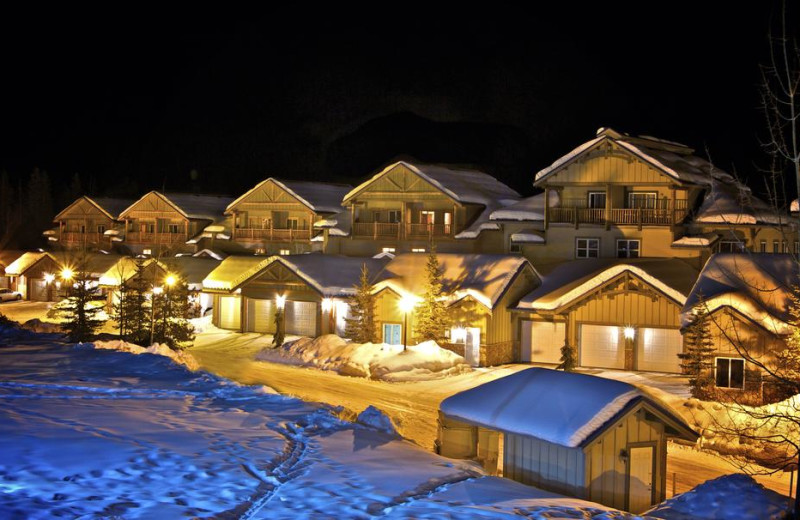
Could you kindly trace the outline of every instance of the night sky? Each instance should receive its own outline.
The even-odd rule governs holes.
[[[0,127],[0,168],[24,179],[37,166],[64,184],[77,171],[96,194],[139,194],[151,189],[239,194],[267,176],[358,183],[392,160],[403,157],[476,166],[497,176],[524,194],[531,194],[533,174],[607,125],[633,134],[649,134],[690,144],[723,168],[751,177],[754,190],[761,187],[753,164],[766,164],[757,139],[764,126],[758,106],[759,64],[768,60],[767,31],[781,4],[759,1],[746,11],[723,2],[714,7],[672,3],[659,12],[646,2],[627,10],[612,2],[586,9],[572,4],[561,13],[530,3],[524,11],[489,5],[447,12],[383,6],[353,14],[319,11],[310,4],[293,13],[150,12],[24,15],[6,19],[0,37],[3,76]]]

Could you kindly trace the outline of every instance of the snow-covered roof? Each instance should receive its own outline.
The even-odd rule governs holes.
[[[229,204],[225,212],[232,210],[236,205],[265,184],[271,181],[290,194],[303,204],[316,213],[338,213],[342,211],[342,200],[347,193],[352,190],[352,186],[346,185],[329,183],[291,180],[284,180],[273,178],[268,178],[255,186],[247,192]]]
[[[705,234],[694,236],[685,236],[673,241],[671,245],[672,247],[687,248],[698,248],[709,247],[715,243],[720,239],[720,235],[715,233],[705,233]]]
[[[59,261],[53,254],[46,252],[25,252],[15,260],[5,267],[5,275],[19,276],[22,275],[41,260],[48,257],[53,260],[56,264],[60,265]]]
[[[714,179],[711,184],[711,188],[706,195],[694,219],[698,223],[728,224],[733,225],[762,224],[787,224],[789,220],[789,215],[778,211],[770,205],[754,196],[749,188],[736,181],[727,181]]]
[[[628,272],[640,278],[672,299],[680,305],[684,304],[697,277],[697,271],[684,261],[672,258],[635,258],[629,259],[594,258],[582,259],[539,267],[542,277],[542,284],[520,300],[517,309],[554,311],[581,299],[588,293],[621,274]]]
[[[354,287],[359,281],[362,266],[366,264],[373,279],[379,274],[389,259],[381,259],[327,255],[313,253],[309,254],[262,257],[228,257],[202,282],[206,289],[231,291],[238,288],[274,264],[279,263],[294,273],[322,295],[326,297],[347,296],[355,293]]]
[[[166,194],[155,191],[151,191],[133,203],[120,213],[119,217],[122,218],[133,209],[140,202],[151,194],[154,194],[162,199],[175,208],[180,214],[189,219],[201,219],[214,221],[223,215],[225,209],[232,199],[228,197],[223,197],[212,195],[206,195],[179,193],[168,193]]]
[[[652,166],[669,177],[681,183],[694,184],[708,186],[713,178],[724,180],[734,181],[733,177],[715,167],[707,161],[694,155],[692,149],[680,144],[647,136],[635,137],[606,128],[600,128],[595,138],[577,147],[537,173],[535,177],[535,184],[539,183],[562,168],[605,142],[611,142]]]
[[[105,197],[96,197],[82,196],[70,204],[53,218],[54,221],[61,219],[66,212],[81,201],[84,200],[96,207],[111,220],[116,220],[121,212],[135,201],[128,199],[124,199]]]
[[[99,277],[98,284],[102,286],[115,287],[132,278],[137,273],[137,268],[136,259],[127,256],[119,258]],[[145,268],[156,262],[160,267],[166,271],[167,267],[152,257],[143,261],[142,266]]]
[[[22,255],[25,251],[13,250],[7,250],[0,250],[0,269],[4,268],[9,265]]]
[[[686,302],[682,312],[682,319],[684,326],[691,320],[693,310],[696,306],[704,304],[709,313],[725,307],[734,309],[772,333],[779,334],[786,334],[790,332],[791,316],[789,312],[790,296],[800,277],[800,269],[796,260],[790,254],[734,253],[719,253],[711,256],[703,268]]]
[[[510,237],[511,241],[515,243],[541,244],[545,243],[544,233],[540,230],[532,229],[524,229],[511,234]]]
[[[93,277],[98,277],[104,274],[122,258],[120,255],[112,254],[104,254],[92,254],[87,258],[86,267],[86,272]]]
[[[522,199],[501,209],[492,212],[489,219],[493,220],[530,221],[544,221],[544,212],[545,194],[541,193],[536,195]],[[551,191],[549,199],[549,204],[551,208],[558,206],[559,202],[558,192]]]
[[[493,309],[513,279],[525,266],[529,266],[535,272],[526,259],[517,255],[437,253],[437,256],[442,274],[443,288],[452,293],[452,301],[457,301],[469,295],[489,309]],[[374,287],[375,292],[388,288],[402,295],[407,295],[418,298],[423,294],[426,281],[426,266],[429,254],[419,253],[398,254],[389,264],[387,264]]]
[[[643,401],[658,411],[679,429],[681,436],[694,440],[694,436],[682,420],[651,400],[644,393],[628,383],[589,375],[541,368],[531,368],[484,384],[451,396],[441,403],[440,410],[448,417],[493,430],[533,437],[555,444],[568,447],[582,447],[627,410]]]
[[[221,261],[229,255],[221,251],[217,251],[207,248],[205,248],[191,255],[200,258],[206,257]]]

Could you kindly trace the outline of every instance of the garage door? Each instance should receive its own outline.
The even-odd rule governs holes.
[[[642,328],[638,331],[637,346],[637,370],[677,373],[681,372],[678,354],[682,352],[682,337],[678,329],[652,328]]]
[[[580,328],[580,366],[619,369],[624,369],[625,365],[624,354],[624,340],[621,328],[613,326],[606,326],[582,324]]]
[[[263,299],[248,299],[248,311],[247,330],[251,332],[266,333],[273,333],[275,330],[275,308],[273,300]]]
[[[236,330],[240,329],[241,312],[240,305],[240,298],[231,296],[222,296],[219,298],[220,304],[219,314],[220,318],[220,328]]]
[[[530,362],[559,364],[561,361],[561,349],[565,340],[565,328],[564,323],[550,322],[522,321],[521,356],[523,362]]]
[[[290,334],[313,337],[317,336],[317,304],[314,302],[309,302],[287,301],[285,310],[286,326],[286,333]]]
[[[31,291],[29,295],[29,300],[38,301],[47,301],[47,286],[46,282],[42,279],[32,278],[34,279],[30,279],[30,285]]]

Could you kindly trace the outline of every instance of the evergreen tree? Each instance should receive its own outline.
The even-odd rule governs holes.
[[[372,286],[367,266],[363,263],[359,283],[355,286],[356,294],[349,299],[350,313],[350,317],[346,319],[345,337],[349,338],[356,343],[376,343],[378,339],[375,320],[375,314],[376,300],[375,295],[371,292]]]
[[[556,368],[563,370],[567,372],[573,372],[577,365],[577,356],[576,349],[569,344],[570,343],[565,341],[564,345],[560,348],[561,356],[560,360],[561,364]]]
[[[146,274],[146,264],[144,259],[135,259],[135,274],[126,281],[125,299],[120,302],[119,313],[127,326],[123,339],[130,342],[145,346],[149,345],[152,315],[152,285]]]
[[[426,265],[426,275],[425,290],[423,298],[416,311],[416,321],[415,330],[416,338],[419,342],[430,340],[441,342],[445,336],[445,331],[449,328],[450,322],[443,287],[442,274],[435,248],[431,248]]]
[[[190,305],[188,297],[189,293],[188,285],[186,281],[173,277],[174,283],[166,283],[161,293],[153,296],[153,303],[155,307],[155,312],[152,317],[153,321],[153,342],[165,344],[173,349],[180,349],[190,345],[194,338],[194,328],[187,320],[190,310]]]
[[[20,223],[19,214],[19,210],[20,206],[17,193],[11,182],[8,172],[4,171],[0,175],[0,250],[6,247],[11,243]]]
[[[70,341],[81,342],[90,340],[95,334],[104,321],[99,317],[103,307],[92,299],[90,280],[86,271],[85,262],[76,270],[73,279],[63,281],[67,287],[67,298],[58,304],[55,314],[62,320],[62,328],[66,331]]]
[[[701,304],[695,310],[694,318],[685,331],[686,351],[677,355],[682,360],[681,365],[683,372],[689,376],[690,393],[693,397],[701,399],[710,395],[715,382],[713,377],[714,359],[714,349],[711,335],[709,319],[705,305]]]
[[[273,337],[273,347],[279,347],[284,344],[285,338],[285,331],[284,308],[276,306],[276,310],[274,318],[275,328],[276,331]]]

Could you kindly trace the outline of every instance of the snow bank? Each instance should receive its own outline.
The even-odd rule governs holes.
[[[135,354],[153,354],[167,357],[177,363],[185,366],[190,370],[194,371],[198,370],[200,366],[196,359],[190,353],[183,351],[170,349],[167,345],[156,343],[148,347],[142,347],[138,345],[120,340],[112,340],[108,341],[96,341],[91,344],[97,349],[113,350]]]
[[[396,430],[390,418],[380,410],[374,406],[370,405],[358,415],[356,422],[363,425],[368,426],[380,431],[390,434],[397,434]]]
[[[215,332],[219,330],[212,323],[212,316],[210,313],[209,315],[198,318],[189,319],[188,321],[192,326],[196,334],[207,332]]]
[[[666,500],[643,515],[672,520],[686,520],[699,519],[718,520],[730,519],[747,520],[752,519],[775,520],[787,518],[787,498],[765,488],[748,475],[740,474],[733,474],[720,477],[706,482],[687,492]]]
[[[409,346],[405,352],[401,345],[375,344],[370,343],[362,344],[350,343],[335,335],[324,335],[313,339],[304,337],[286,343],[280,348],[265,348],[256,355],[256,360],[269,362],[311,367],[333,371],[345,375],[390,381],[408,381],[434,379],[467,372],[472,369],[461,356],[440,347],[434,342],[428,341],[415,346]]]

